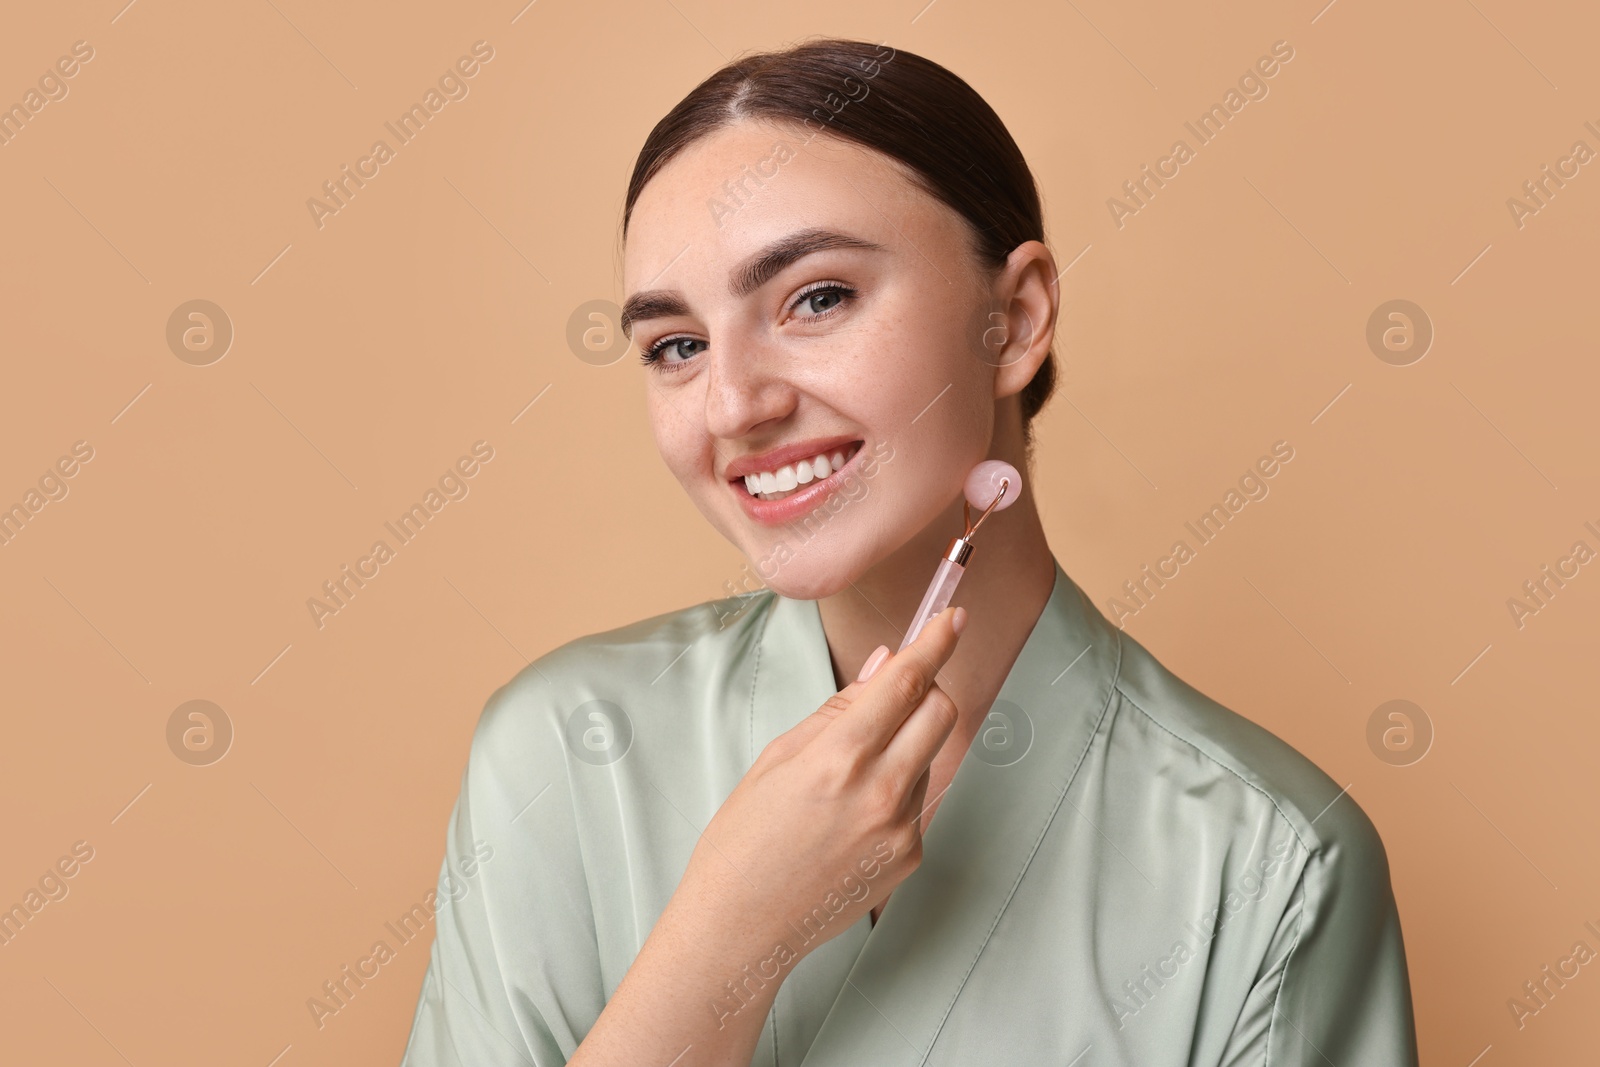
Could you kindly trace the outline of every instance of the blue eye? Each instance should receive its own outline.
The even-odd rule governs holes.
[[[640,352],[640,363],[664,371],[675,371],[689,362],[689,357],[703,350],[708,342],[683,335],[672,335],[655,342]],[[856,296],[856,289],[839,283],[819,282],[798,293],[790,308],[792,312],[804,305],[813,313],[801,317],[813,321],[830,315]],[[819,308],[817,298],[834,298],[833,302]],[[672,351],[684,359],[668,360],[663,357]],[[693,352],[685,352],[685,346],[703,346]]]
[[[683,336],[672,336],[656,342],[647,349],[642,351],[640,357],[641,363],[648,365],[660,362],[663,368],[681,366],[681,362],[663,361],[663,355],[666,350],[675,348],[679,356],[686,356],[682,346],[698,344],[705,346],[706,342]]]
[[[808,318],[819,318],[831,312],[855,295],[855,290],[836,283],[822,283],[802,292],[797,298],[792,308],[798,308],[804,303],[815,313]],[[829,296],[836,298],[834,303],[821,308],[817,307],[815,298]]]

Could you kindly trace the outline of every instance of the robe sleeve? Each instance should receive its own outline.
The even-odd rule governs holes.
[[[558,736],[540,725],[542,717],[523,691],[505,689],[492,696],[479,723],[446,834],[446,851],[437,892],[433,945],[402,1063],[403,1067],[552,1067],[566,1063],[603,1001],[592,919]],[[464,875],[462,857],[478,857],[482,866]]]
[[[1418,1064],[1412,1000],[1397,905],[1392,892],[1387,857],[1379,835],[1363,811],[1347,796],[1318,818],[1319,837],[1276,924],[1267,952],[1218,1067],[1322,1067],[1361,1064],[1414,1067]]]

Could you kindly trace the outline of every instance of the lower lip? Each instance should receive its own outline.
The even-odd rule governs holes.
[[[864,441],[844,466],[832,472],[825,479],[815,480],[781,500],[769,501],[750,495],[742,479],[728,483],[730,487],[741,499],[741,503],[747,515],[756,522],[770,526],[787,525],[808,514],[818,507],[830,493],[840,486],[842,475],[853,470],[865,447]]]

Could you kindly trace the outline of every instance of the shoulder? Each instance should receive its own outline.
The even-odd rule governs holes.
[[[1347,790],[1307,756],[1265,728],[1213,700],[1175,675],[1134,639],[1119,630],[1122,654],[1114,690],[1120,706],[1112,730],[1119,732],[1119,751],[1130,753],[1142,769],[1178,781],[1173,796],[1182,796],[1186,787],[1208,797],[1215,812],[1232,820],[1232,828],[1241,838],[1256,833],[1266,822],[1293,836],[1308,855],[1304,859],[1350,872],[1368,872],[1388,882],[1387,860],[1382,840],[1373,822]]]
[[[654,615],[625,625],[572,638],[528,663],[489,695],[477,724],[472,743],[472,762],[478,762],[489,753],[523,749],[530,737],[565,733],[571,716],[586,706],[605,713],[608,707],[626,709],[627,715],[649,714],[649,709],[682,706],[681,697],[704,687],[708,668],[736,660],[757,641],[776,597],[770,590],[722,598]]]

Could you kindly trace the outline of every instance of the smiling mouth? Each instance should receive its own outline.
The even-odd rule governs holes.
[[[743,479],[748,495],[764,501],[778,501],[803,490],[813,482],[824,480],[848,463],[862,445],[863,441],[856,441],[840,448],[783,466],[774,470],[746,475]]]

